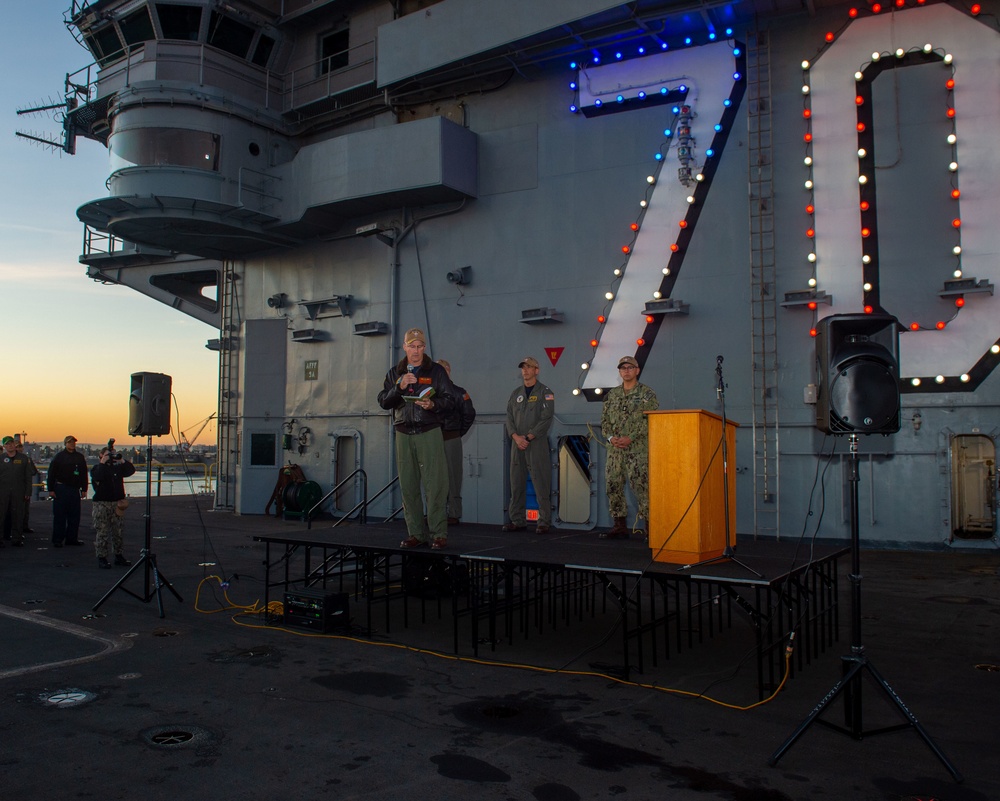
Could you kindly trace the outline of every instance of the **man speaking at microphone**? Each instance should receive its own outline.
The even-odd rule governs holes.
[[[404,337],[405,357],[387,373],[378,401],[381,408],[392,412],[395,437],[396,462],[408,535],[399,545],[404,548],[414,548],[429,545],[435,549],[445,548],[447,541],[447,521],[448,473],[442,429],[442,417],[455,409],[458,402],[453,385],[444,368],[426,356],[426,337],[422,330],[414,328],[407,331]],[[426,497],[426,525],[424,519],[421,483]]]

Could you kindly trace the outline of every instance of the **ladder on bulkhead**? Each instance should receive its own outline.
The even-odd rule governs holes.
[[[771,91],[769,31],[756,28],[747,32],[747,54],[748,177],[751,280],[752,368],[754,473],[753,535],[779,538],[779,458],[777,326],[777,299],[774,230]]]
[[[238,401],[240,330],[238,286],[240,277],[235,270],[235,261],[225,260],[223,270],[223,285],[221,295],[221,323],[219,345],[219,399],[218,404],[217,485],[215,497],[215,508],[221,510],[235,510],[236,471],[238,459],[239,413]]]

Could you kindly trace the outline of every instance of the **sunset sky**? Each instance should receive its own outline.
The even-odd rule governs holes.
[[[4,375],[0,401],[0,435],[26,432],[29,442],[60,442],[69,433],[85,443],[101,443],[113,436],[121,445],[146,441],[127,435],[130,375],[141,371],[170,374],[176,403],[171,436],[153,437],[153,445],[169,445],[184,430],[190,435],[217,407],[218,355],[204,347],[207,340],[218,337],[217,330],[127,288],[95,284],[78,260],[82,250],[83,226],[74,212],[83,202],[107,196],[108,153],[100,144],[79,138],[74,157],[18,138],[15,131],[58,138],[62,130],[52,113],[19,117],[17,110],[62,101],[65,76],[92,63],[88,52],[74,40],[61,19],[71,0],[45,0],[41,2],[9,4],[8,23],[0,40],[0,63],[7,78],[0,86],[0,118],[4,119],[0,152],[5,191],[0,194],[0,284],[4,306],[0,322]],[[199,436],[197,445],[215,442],[214,420]]]

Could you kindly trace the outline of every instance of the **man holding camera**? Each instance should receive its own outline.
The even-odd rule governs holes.
[[[96,532],[95,547],[99,568],[110,569],[109,555],[112,549],[114,553],[114,565],[128,566],[132,563],[123,556],[124,515],[128,504],[125,493],[124,479],[136,473],[135,466],[114,449],[114,440],[109,440],[108,446],[101,449],[98,464],[91,469],[91,481],[94,491],[92,510],[92,519]]]

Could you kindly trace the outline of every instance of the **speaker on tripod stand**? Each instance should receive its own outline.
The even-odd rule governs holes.
[[[895,318],[884,314],[848,314],[827,316],[817,324],[816,346],[818,391],[816,409],[816,427],[828,434],[848,435],[850,443],[849,484],[851,538],[851,653],[842,657],[842,677],[769,759],[772,767],[816,721],[858,740],[870,735],[913,728],[958,783],[962,777],[895,691],[882,676],[868,657],[862,641],[861,580],[858,495],[859,475],[858,439],[861,434],[894,434],[900,429],[900,406],[898,352],[899,323]],[[862,680],[866,674],[906,722],[894,726],[866,730],[863,725]],[[844,698],[844,726],[821,719],[821,715],[842,693]]]
[[[156,597],[160,618],[165,617],[161,589],[165,586],[179,601],[183,600],[170,582],[159,570],[156,557],[151,551],[151,503],[152,487],[151,482],[153,461],[152,452],[152,437],[170,434],[170,405],[172,380],[169,375],[145,372],[132,374],[129,401],[129,416],[128,433],[133,436],[145,436],[147,440],[146,477],[146,501],[144,519],[144,545],[140,557],[129,569],[116,584],[112,586],[92,608],[95,612],[118,589],[146,603]],[[124,586],[127,580],[140,568],[144,570],[144,590],[140,595]]]

